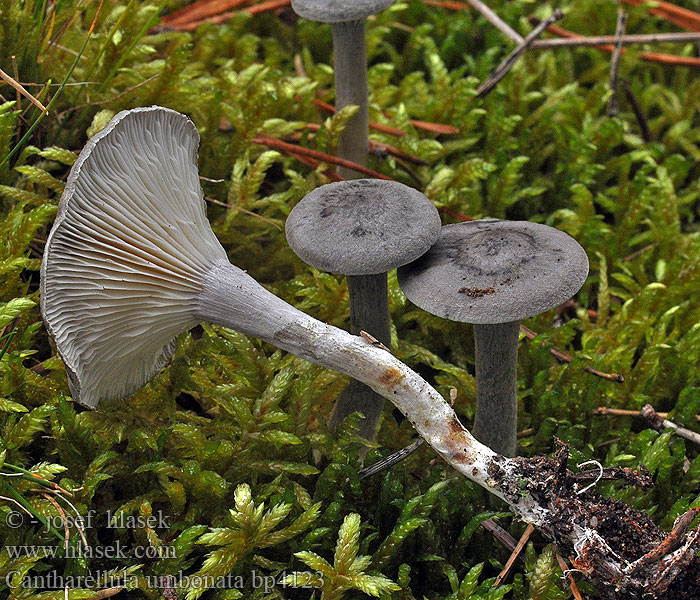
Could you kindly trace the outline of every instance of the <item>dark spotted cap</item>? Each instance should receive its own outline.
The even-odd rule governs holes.
[[[372,179],[358,179],[324,185],[316,189],[303,198],[291,212],[286,223],[286,236],[291,247],[297,255],[310,265],[324,271],[349,275],[366,275],[383,273],[415,260],[427,251],[439,236],[441,223],[437,210],[427,197],[418,191],[397,182]]]
[[[409,300],[432,314],[455,321],[483,324],[492,324],[516,321],[542,313],[569,299],[581,288],[587,276],[589,265],[586,253],[576,241],[566,233],[545,225],[522,221],[480,220],[444,226],[438,240],[430,250],[418,260],[399,269],[399,283]]]
[[[300,16],[310,20],[327,23],[336,23],[364,19],[369,16],[377,13],[391,5],[394,0],[292,0],[292,9]]]

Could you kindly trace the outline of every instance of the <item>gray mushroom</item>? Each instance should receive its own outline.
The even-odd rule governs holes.
[[[515,455],[517,416],[516,373],[519,321],[549,310],[573,296],[584,283],[588,273],[588,259],[582,247],[567,234],[548,226],[536,223],[489,220],[482,220],[444,226],[437,242],[422,258],[398,270],[399,282],[406,295],[414,304],[435,315],[452,320],[474,324],[477,394],[477,407],[473,430],[476,438],[509,457]]]
[[[297,255],[310,265],[327,272],[346,275],[350,302],[351,333],[366,331],[387,347],[391,345],[386,272],[415,260],[430,248],[440,234],[440,218],[434,205],[420,192],[397,182],[379,180],[361,179],[322,185],[303,198],[290,213],[285,228],[288,242]],[[373,439],[384,401],[365,386],[353,381],[336,404],[328,426],[333,429],[349,414],[359,410],[365,417],[360,429],[360,436]]]
[[[301,17],[320,22],[331,24],[333,33],[336,108],[340,109],[349,105],[355,105],[359,107],[358,111],[347,123],[339,142],[338,153],[339,157],[363,165],[367,163],[368,147],[368,94],[365,31],[366,17],[377,13],[391,5],[394,0],[292,0],[292,8]],[[357,173],[351,169],[339,168],[338,172],[344,179],[357,178]]]
[[[358,378],[393,402],[441,457],[462,474],[508,502],[513,511],[557,540],[562,539],[558,513],[545,498],[522,491],[532,471],[530,463],[503,458],[476,440],[461,424],[449,404],[424,380],[388,352],[352,334],[324,324],[282,301],[226,260],[226,255],[207,224],[196,168],[197,131],[185,117],[160,107],[121,112],[85,147],[73,169],[59,206],[59,214],[47,244],[42,270],[42,314],[69,371],[74,399],[94,407],[103,399],[125,397],[144,385],[172,351],[174,336],[203,319],[256,336],[308,360]],[[600,549],[609,548],[595,530],[590,529],[585,513],[578,527],[569,528],[565,541],[571,548],[600,539]]]

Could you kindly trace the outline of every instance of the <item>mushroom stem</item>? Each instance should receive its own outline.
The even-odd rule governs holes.
[[[335,67],[335,84],[336,106],[338,110],[349,105],[359,106],[358,111],[349,119],[339,140],[338,157],[366,166],[368,153],[368,133],[369,129],[367,67],[365,33],[365,19],[332,23]],[[351,179],[361,177],[357,172],[342,167],[338,169],[338,174],[345,179]]]
[[[517,375],[517,357],[519,333],[519,320],[498,324],[474,324],[476,374],[477,402],[473,433],[478,440],[504,456],[515,456],[517,447]]]
[[[453,467],[497,496],[510,502],[519,513],[530,522],[539,522],[543,511],[526,498],[507,492],[516,483],[519,466],[509,459],[504,458],[477,440],[462,426],[452,408],[434,388],[390,353],[360,337],[319,321],[295,308],[265,289],[242,270],[228,263],[218,261],[202,278],[203,292],[198,296],[195,317],[228,327],[263,340],[314,363],[333,369],[357,379],[391,401],[408,419],[420,434]],[[492,474],[497,471],[506,475],[496,480]]]
[[[363,331],[369,333],[388,348],[391,348],[391,339],[388,300],[387,273],[382,273],[374,275],[347,276],[350,306],[351,333],[358,335]],[[328,423],[330,429],[334,430],[348,416],[356,411],[363,412],[364,418],[358,432],[361,437],[372,440],[374,438],[384,404],[384,399],[366,386],[353,379],[338,399]]]
[[[387,272],[374,275],[346,276],[350,301],[351,334],[359,335],[361,331],[366,331],[387,347],[391,347],[391,333],[389,316]]]

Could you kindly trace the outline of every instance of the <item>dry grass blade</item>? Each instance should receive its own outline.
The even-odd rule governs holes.
[[[47,113],[47,108],[43,104],[24,88],[24,86],[17,81],[17,80],[6,73],[0,68],[0,77],[20,94],[24,96],[28,99],[44,113]]]

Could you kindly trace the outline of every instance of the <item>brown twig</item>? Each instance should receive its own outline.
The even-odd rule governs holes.
[[[528,35],[498,66],[494,71],[479,87],[476,92],[476,97],[483,97],[491,91],[498,83],[507,74],[522,55],[542,32],[549,26],[560,19],[564,16],[563,12],[557,8],[546,20],[538,24]]]
[[[651,142],[651,136],[647,120],[636,98],[632,92],[628,80],[622,80],[621,83],[626,98],[632,109],[639,126],[642,138],[645,142]]]
[[[672,23],[679,26],[692,31],[700,31],[700,13],[689,10],[661,0],[656,0],[653,4],[646,9],[650,13],[659,16]],[[636,6],[649,1],[647,0],[622,0],[623,3]]]
[[[289,154],[311,158],[323,162],[325,162],[353,170],[368,176],[385,180],[393,180],[390,177],[353,162],[330,155],[325,153],[300,146],[294,144],[290,144],[278,139],[264,135],[259,135],[251,142],[267,146]]]
[[[584,370],[594,375],[609,381],[614,381],[620,383],[624,383],[624,376],[620,374],[603,372],[587,365]],[[552,355],[558,360],[563,363],[571,363],[573,359],[570,355],[552,346],[549,350]],[[533,340],[537,335],[537,333],[521,324],[520,326],[520,330],[529,340]]]
[[[576,600],[583,600],[581,593],[578,588],[572,575],[571,570],[563,558],[559,553],[555,553],[556,558],[562,572],[569,582],[571,591],[575,599]]]
[[[530,537],[535,530],[534,525],[528,524],[523,534],[519,540],[516,546],[513,550],[508,560],[496,579],[493,585],[495,587],[500,585],[507,575],[515,561],[518,557],[527,543]]]
[[[645,61],[676,66],[683,66],[687,67],[700,68],[700,58],[680,56],[660,53],[647,52],[643,52],[638,56]],[[546,29],[549,33],[567,38],[576,39],[581,39],[585,37],[555,25],[551,25]],[[595,46],[599,50],[612,53],[614,50],[614,46],[610,44]],[[532,16],[527,19],[533,24],[540,23],[540,20]],[[625,48],[620,51],[625,54]]]
[[[466,222],[473,221],[473,218],[458,211],[450,207],[442,206],[438,210],[462,222]]]
[[[253,2],[255,0],[199,0],[176,11],[166,16],[161,19],[161,25],[167,27],[177,28],[178,26],[190,24],[194,22],[203,22],[205,19],[219,15],[223,12],[244,6]]]
[[[656,243],[652,243],[642,248],[623,258],[621,262],[629,262],[633,260],[642,254],[652,249],[656,246]]]
[[[460,130],[453,126],[443,124],[411,119],[410,122],[416,129],[420,129],[434,133],[444,135],[454,135],[459,134]]]
[[[291,6],[291,0],[266,0],[268,1],[243,9],[252,15],[254,15],[275,10],[289,6]]]
[[[291,5],[291,0],[270,0],[249,6],[255,0],[202,0],[186,7],[174,13],[163,18],[160,25],[152,29],[151,34],[166,30],[187,31],[192,31],[204,23],[220,24],[231,19],[237,14],[244,11],[254,15],[278,9]]]
[[[428,163],[422,159],[413,155],[408,154],[397,148],[391,145],[369,140],[369,152],[381,157],[386,156],[387,154],[407,161],[417,165],[426,165]],[[321,127],[319,124],[309,123],[303,127],[316,133]],[[284,140],[296,142],[301,138],[300,134],[295,134]]]
[[[513,552],[517,545],[517,541],[510,534],[491,519],[486,519],[480,523],[481,527],[488,531],[505,547],[510,551]],[[520,560],[524,562],[524,560],[520,554],[519,556]]]
[[[614,48],[612,55],[610,67],[609,84],[612,94],[608,102],[607,111],[607,117],[614,117],[618,115],[619,109],[618,104],[617,87],[620,59],[622,47],[621,38],[625,32],[627,17],[626,13],[622,9],[618,9]]]
[[[391,135],[399,136],[404,136],[405,132],[402,130],[370,121],[369,124],[370,129],[372,129]],[[319,108],[330,113],[335,113],[336,110],[334,106],[319,99],[313,99],[313,103]]]
[[[410,122],[416,129],[420,129],[438,134],[449,135],[459,134],[459,129],[452,126],[439,123],[428,122],[414,119],[411,119]],[[406,134],[403,130],[370,121],[369,128],[377,131],[391,135],[402,136]],[[316,106],[327,112],[332,113],[336,110],[334,106],[319,99],[312,100]],[[385,117],[390,118],[385,112]]]

